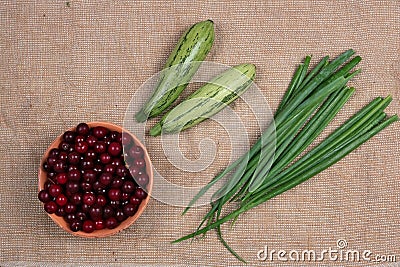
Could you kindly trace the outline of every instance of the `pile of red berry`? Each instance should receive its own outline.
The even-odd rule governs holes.
[[[102,126],[90,127],[85,123],[81,123],[72,131],[67,131],[63,134],[62,139],[58,147],[51,150],[47,158],[42,165],[42,169],[47,173],[47,180],[38,195],[39,200],[43,202],[45,211],[50,214],[55,214],[63,218],[68,223],[71,230],[75,232],[81,230],[87,233],[107,228],[112,229],[116,227],[123,221],[136,213],[141,202],[148,196],[144,189],[149,182],[149,177],[146,172],[146,164],[142,147],[136,144],[130,135],[110,130]],[[123,152],[123,145],[129,156],[130,162],[125,163]]]

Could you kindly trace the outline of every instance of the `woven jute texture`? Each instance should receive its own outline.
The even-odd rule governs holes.
[[[357,91],[322,135],[325,136],[376,96],[393,95],[393,101],[387,110],[388,114],[400,113],[400,1],[303,1],[84,1],[19,1],[3,0],[0,5],[0,256],[0,266],[233,266],[242,265],[220,243],[214,231],[209,232],[206,238],[177,244],[170,241],[194,231],[209,207],[196,208],[181,217],[182,209],[152,199],[144,213],[134,225],[114,236],[98,239],[86,239],[75,237],[63,231],[46,215],[37,197],[37,172],[40,160],[47,147],[60,133],[82,121],[106,121],[122,125],[126,109],[137,89],[150,77],[161,70],[168,55],[185,29],[198,21],[212,19],[215,23],[215,42],[207,60],[232,66],[241,63],[254,63],[257,67],[256,82],[273,110],[277,108],[297,65],[308,55],[313,54],[313,64],[327,54],[333,57],[352,47],[363,59],[361,63],[362,73],[349,82]],[[396,123],[373,138],[338,163],[301,185],[241,215],[232,228],[227,224],[222,230],[227,241],[243,257],[249,261],[248,266],[400,266],[393,263],[372,261],[379,254],[400,262],[400,210],[399,157],[400,123]],[[191,160],[199,158],[199,144],[203,137],[214,138],[218,151],[214,163],[207,169],[199,173],[183,172],[168,164],[156,140],[146,136],[149,152],[156,168],[176,184],[203,185],[226,166],[230,148],[216,123],[209,121],[181,134],[180,150]],[[314,250],[320,256],[323,250],[339,250],[338,239],[342,254],[349,250],[369,251],[371,260],[352,261],[330,258],[327,252],[323,261],[289,260],[289,251]],[[249,118],[246,125],[252,143],[261,134]],[[272,260],[261,261],[257,255],[266,248],[277,251]],[[246,107],[240,101],[231,107],[244,116]],[[287,261],[278,258],[278,250],[285,250]]]

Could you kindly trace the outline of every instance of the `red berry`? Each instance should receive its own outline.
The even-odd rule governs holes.
[[[134,145],[129,149],[128,153],[130,157],[131,155],[131,157],[136,159],[138,158],[142,158],[144,154],[144,153],[143,149],[140,146]]]
[[[56,199],[56,204],[59,206],[64,206],[66,205],[68,201],[67,197],[63,194],[59,194]]]
[[[88,144],[84,141],[79,142],[75,143],[75,151],[76,151],[81,154],[85,154],[88,150]]]
[[[111,188],[108,192],[108,196],[110,200],[117,201],[121,199],[121,193],[122,193],[120,189],[116,188]]]
[[[85,220],[83,223],[82,227],[82,231],[86,232],[87,233],[91,233],[95,230],[95,226],[93,221],[89,220]]]
[[[80,135],[85,136],[89,133],[90,129],[88,125],[85,123],[82,123],[78,124],[76,128],[76,132]]]
[[[138,208],[138,206],[131,203],[128,204],[126,204],[123,208],[123,213],[124,211],[125,215],[129,216],[133,216],[136,212]]]
[[[94,146],[94,150],[95,152],[100,154],[106,152],[107,148],[107,146],[105,142],[103,141],[98,141]]]
[[[52,199],[52,198],[48,192],[49,191],[42,189],[44,190],[41,190],[38,194],[38,198],[41,202],[46,203],[51,201]]]
[[[136,189],[134,196],[137,198],[141,199],[145,199],[147,197],[147,193],[141,188],[140,187]]]
[[[51,202],[48,202],[44,204],[44,208],[47,213],[52,214],[56,212],[58,208],[57,204],[53,201],[49,201]]]
[[[122,147],[120,143],[116,142],[111,142],[109,146],[108,147],[108,152],[110,155],[115,157],[121,155],[122,151]]]
[[[88,205],[89,206],[93,205],[96,201],[96,199],[95,195],[91,192],[87,192],[83,194],[83,198],[82,199],[83,203]]]
[[[115,217],[111,217],[107,219],[106,218],[105,224],[106,228],[111,229],[112,229],[116,228],[119,224],[116,218]]]
[[[56,184],[52,184],[49,188],[48,193],[49,191],[49,194],[53,197],[57,197],[62,191],[62,187],[60,185]]]
[[[94,221],[95,227],[96,230],[100,230],[105,228],[105,224],[104,220],[100,219]]]
[[[109,131],[105,127],[101,126],[97,126],[97,127],[92,128],[92,132],[93,136],[99,139],[101,139],[105,137]]]

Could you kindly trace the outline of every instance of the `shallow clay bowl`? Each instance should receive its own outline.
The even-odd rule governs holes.
[[[48,214],[49,217],[64,230],[76,236],[84,237],[89,238],[96,238],[110,236],[115,234],[125,229],[134,223],[138,219],[145,209],[150,198],[153,184],[153,176],[152,165],[148,154],[146,149],[136,136],[119,126],[110,123],[104,122],[90,122],[86,124],[88,124],[90,128],[98,126],[102,126],[112,131],[117,131],[121,133],[128,134],[132,137],[134,143],[142,148],[144,152],[144,157],[146,165],[146,172],[149,177],[149,181],[145,189],[147,193],[147,197],[141,202],[136,213],[120,223],[116,228],[112,229],[108,229],[96,230],[91,233],[86,233],[82,231],[73,232],[69,229],[69,225],[63,218],[58,216],[54,214]],[[59,136],[58,136],[48,148],[42,158],[38,174],[38,183],[39,191],[42,190],[47,179],[47,174],[42,166],[48,156],[51,149],[58,147],[62,139],[63,133]],[[71,128],[66,130],[75,130],[75,127]]]

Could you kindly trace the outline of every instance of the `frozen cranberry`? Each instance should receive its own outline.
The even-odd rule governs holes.
[[[125,215],[129,216],[133,216],[136,212],[138,208],[138,206],[131,203],[128,203],[130,204],[126,204],[123,208],[123,211]]]
[[[81,230],[82,229],[82,225],[83,225],[82,221],[78,219],[73,220],[70,224],[70,227],[71,231],[76,232]]]
[[[59,207],[55,213],[55,215],[60,216],[58,217],[63,217],[67,214],[64,209],[64,207]]]
[[[112,188],[118,188],[122,187],[122,186],[124,182],[124,180],[120,177],[115,177],[112,182],[111,185]]]
[[[89,220],[85,220],[83,223],[82,227],[82,231],[86,232],[87,233],[91,233],[95,230],[95,226],[93,221]]]
[[[94,221],[95,226],[94,226],[96,230],[100,230],[105,228],[105,224],[104,220],[100,219]]]
[[[59,194],[56,198],[56,204],[59,206],[64,206],[66,205],[68,201],[67,197],[63,194]]]
[[[129,193],[131,193],[135,191],[136,187],[136,185],[131,181],[125,181],[122,186],[122,192]]]
[[[101,194],[105,193],[106,189],[106,186],[101,183],[101,182],[97,180],[97,182],[96,180],[93,184],[93,189],[96,193]]]
[[[81,165],[80,165],[83,170],[92,169],[94,168],[94,163],[92,159],[88,158],[84,158],[81,162]]]
[[[68,143],[73,143],[77,134],[75,133],[77,132],[71,131],[66,131],[63,135],[63,140]]]
[[[141,199],[145,199],[147,197],[147,193],[141,188],[137,188],[134,195],[135,197]]]
[[[99,205],[103,207],[107,204],[107,200],[105,196],[103,195],[98,195],[97,198],[96,203]]]
[[[112,180],[113,182],[113,177],[111,173],[107,173],[106,171],[106,173],[102,173],[99,178],[100,183],[106,186],[110,184],[111,184]]]
[[[88,150],[88,144],[84,141],[80,142],[75,143],[75,151],[76,151],[81,154],[85,154]]]
[[[119,224],[116,218],[115,217],[111,217],[107,219],[106,218],[105,224],[106,228],[111,229],[112,229],[116,228]]]
[[[52,199],[52,198],[48,192],[49,191],[47,191],[43,189],[44,190],[41,190],[38,194],[38,198],[41,202],[46,203],[51,201]]]
[[[114,210],[110,205],[106,205],[103,210],[103,218],[106,219],[107,219],[114,216],[115,215]]]
[[[105,142],[103,141],[100,141],[96,142],[96,143],[94,147],[94,151],[99,154],[106,152],[107,148],[107,146]]]
[[[61,195],[62,189],[62,187],[60,185],[56,184],[52,184],[49,188],[48,191],[50,195],[50,196],[55,197],[57,197],[60,193]]]
[[[122,209],[118,209],[116,212],[115,217],[116,218],[118,222],[120,222],[124,221],[127,217],[127,214],[126,216]]]
[[[43,170],[47,172],[50,171],[50,167],[47,162],[43,162],[42,166]]]
[[[60,160],[56,160],[56,161],[53,167],[54,171],[58,173],[65,172],[67,168],[67,163],[66,165],[65,161]]]
[[[92,148],[93,147],[94,147],[97,141],[97,138],[92,135],[89,135],[86,139],[87,144],[88,142],[88,146]]]
[[[82,202],[82,194],[78,192],[79,193],[76,193],[72,194],[70,198],[69,199],[72,204],[76,205],[80,205]]]
[[[55,179],[56,179],[56,182],[61,185],[66,184],[68,180],[67,175],[67,174],[63,172],[64,173],[58,173]]]
[[[143,169],[145,166],[145,160],[142,158],[136,158],[134,161],[134,165],[138,167],[139,168]]]
[[[52,181],[48,180],[47,180],[44,185],[44,189],[47,190],[49,189],[52,184],[54,184]],[[55,175],[54,176],[55,178]]]
[[[100,218],[102,218],[103,210],[101,206],[97,204],[96,204],[92,206],[89,211],[90,216],[92,220],[102,219]]]
[[[130,173],[133,177],[137,177],[138,176],[140,171],[141,171],[141,168],[137,167],[139,166],[134,165],[132,166],[130,166],[129,169]]]
[[[67,192],[72,193],[70,194],[77,193],[79,190],[79,184],[77,182],[69,181],[68,181],[66,185],[66,188]]]
[[[58,208],[57,204],[53,201],[49,201],[51,202],[48,202],[44,204],[44,208],[47,213],[52,214],[56,212]]]
[[[50,167],[54,167],[55,163],[56,165],[57,157],[48,157],[47,159],[47,163]]]
[[[132,139],[131,135],[125,132],[122,133],[122,138],[121,142],[123,146],[127,146],[131,144],[133,140]]]
[[[79,123],[76,128],[76,132],[80,135],[85,136],[89,133],[90,129],[88,125],[85,123]]]
[[[74,143],[84,142],[85,141],[85,137],[81,135],[77,135],[75,138]]]
[[[111,164],[107,164],[103,169],[103,171],[109,173],[113,174],[115,171],[115,166]]]
[[[144,153],[143,149],[140,146],[134,145],[129,149],[128,154],[128,155],[135,159],[142,158],[144,154]]]
[[[68,163],[73,165],[77,165],[79,163],[80,159],[80,154],[77,152],[72,152],[68,154]]]
[[[67,213],[67,215],[66,213],[64,217],[63,217],[66,222],[69,223],[70,223],[77,219],[76,215],[73,213]]]
[[[116,142],[111,142],[109,146],[108,147],[108,152],[110,155],[115,157],[121,155],[122,151],[122,147],[120,143]]]
[[[67,152],[69,152],[69,150],[71,146],[71,144],[65,141],[63,141],[59,144],[58,148],[62,151]]]
[[[85,157],[86,158],[90,158],[88,159],[95,160],[97,158],[97,154],[96,153],[93,149],[90,149],[86,152]]]
[[[116,169],[115,171],[116,175],[117,175],[121,177],[126,177],[129,172],[127,168],[123,165],[118,165],[117,167],[116,165]]]
[[[138,184],[139,185],[143,187],[144,187],[148,184],[149,180],[149,176],[145,173],[142,173],[135,178],[137,179],[135,179]]]
[[[83,203],[89,205],[89,206],[93,205],[96,201],[96,199],[95,195],[91,192],[87,192],[83,194]]]
[[[83,182],[81,183],[80,184],[80,188],[85,192],[87,192],[92,191],[93,187],[93,185],[89,183]]]
[[[69,179],[71,181],[78,182],[80,180],[81,176],[81,172],[78,170],[72,170],[67,173],[68,180]]]
[[[108,133],[108,129],[104,128],[106,127],[101,126],[97,126],[92,129],[92,133],[96,138],[100,139],[104,138],[107,134]]]
[[[140,199],[135,196],[131,196],[129,200],[129,204],[130,203],[134,205],[139,205],[141,203],[141,199]]]
[[[68,153],[64,151],[63,151],[59,153],[58,159],[63,161],[66,162],[68,157]]]
[[[64,209],[67,214],[71,213],[75,213],[77,209],[77,206],[71,203],[67,203],[64,207]]]
[[[130,194],[125,192],[122,192],[121,197],[121,201],[126,202],[126,201],[129,202]]]
[[[79,168],[78,167],[74,165],[70,165],[68,168],[68,173],[70,171],[79,170]]]
[[[86,169],[88,170],[83,170],[82,174],[83,172],[82,178],[83,176],[83,181],[89,183],[94,183],[96,181],[96,177],[97,175],[95,171],[91,169]]]
[[[103,164],[107,164],[111,163],[112,159],[111,155],[107,153],[102,153],[99,158],[101,163]]]
[[[122,193],[120,189],[116,188],[111,188],[108,192],[108,196],[110,200],[117,201],[121,199],[121,193]]]
[[[119,158],[114,158],[111,163],[111,164],[115,166],[124,165],[123,161]]]
[[[87,216],[85,212],[81,211],[77,211],[75,214],[77,219],[80,219],[78,220],[83,221],[87,219]]]
[[[57,159],[60,152],[60,150],[56,148],[54,148],[50,150],[48,157],[51,157],[56,159],[56,157]]]

